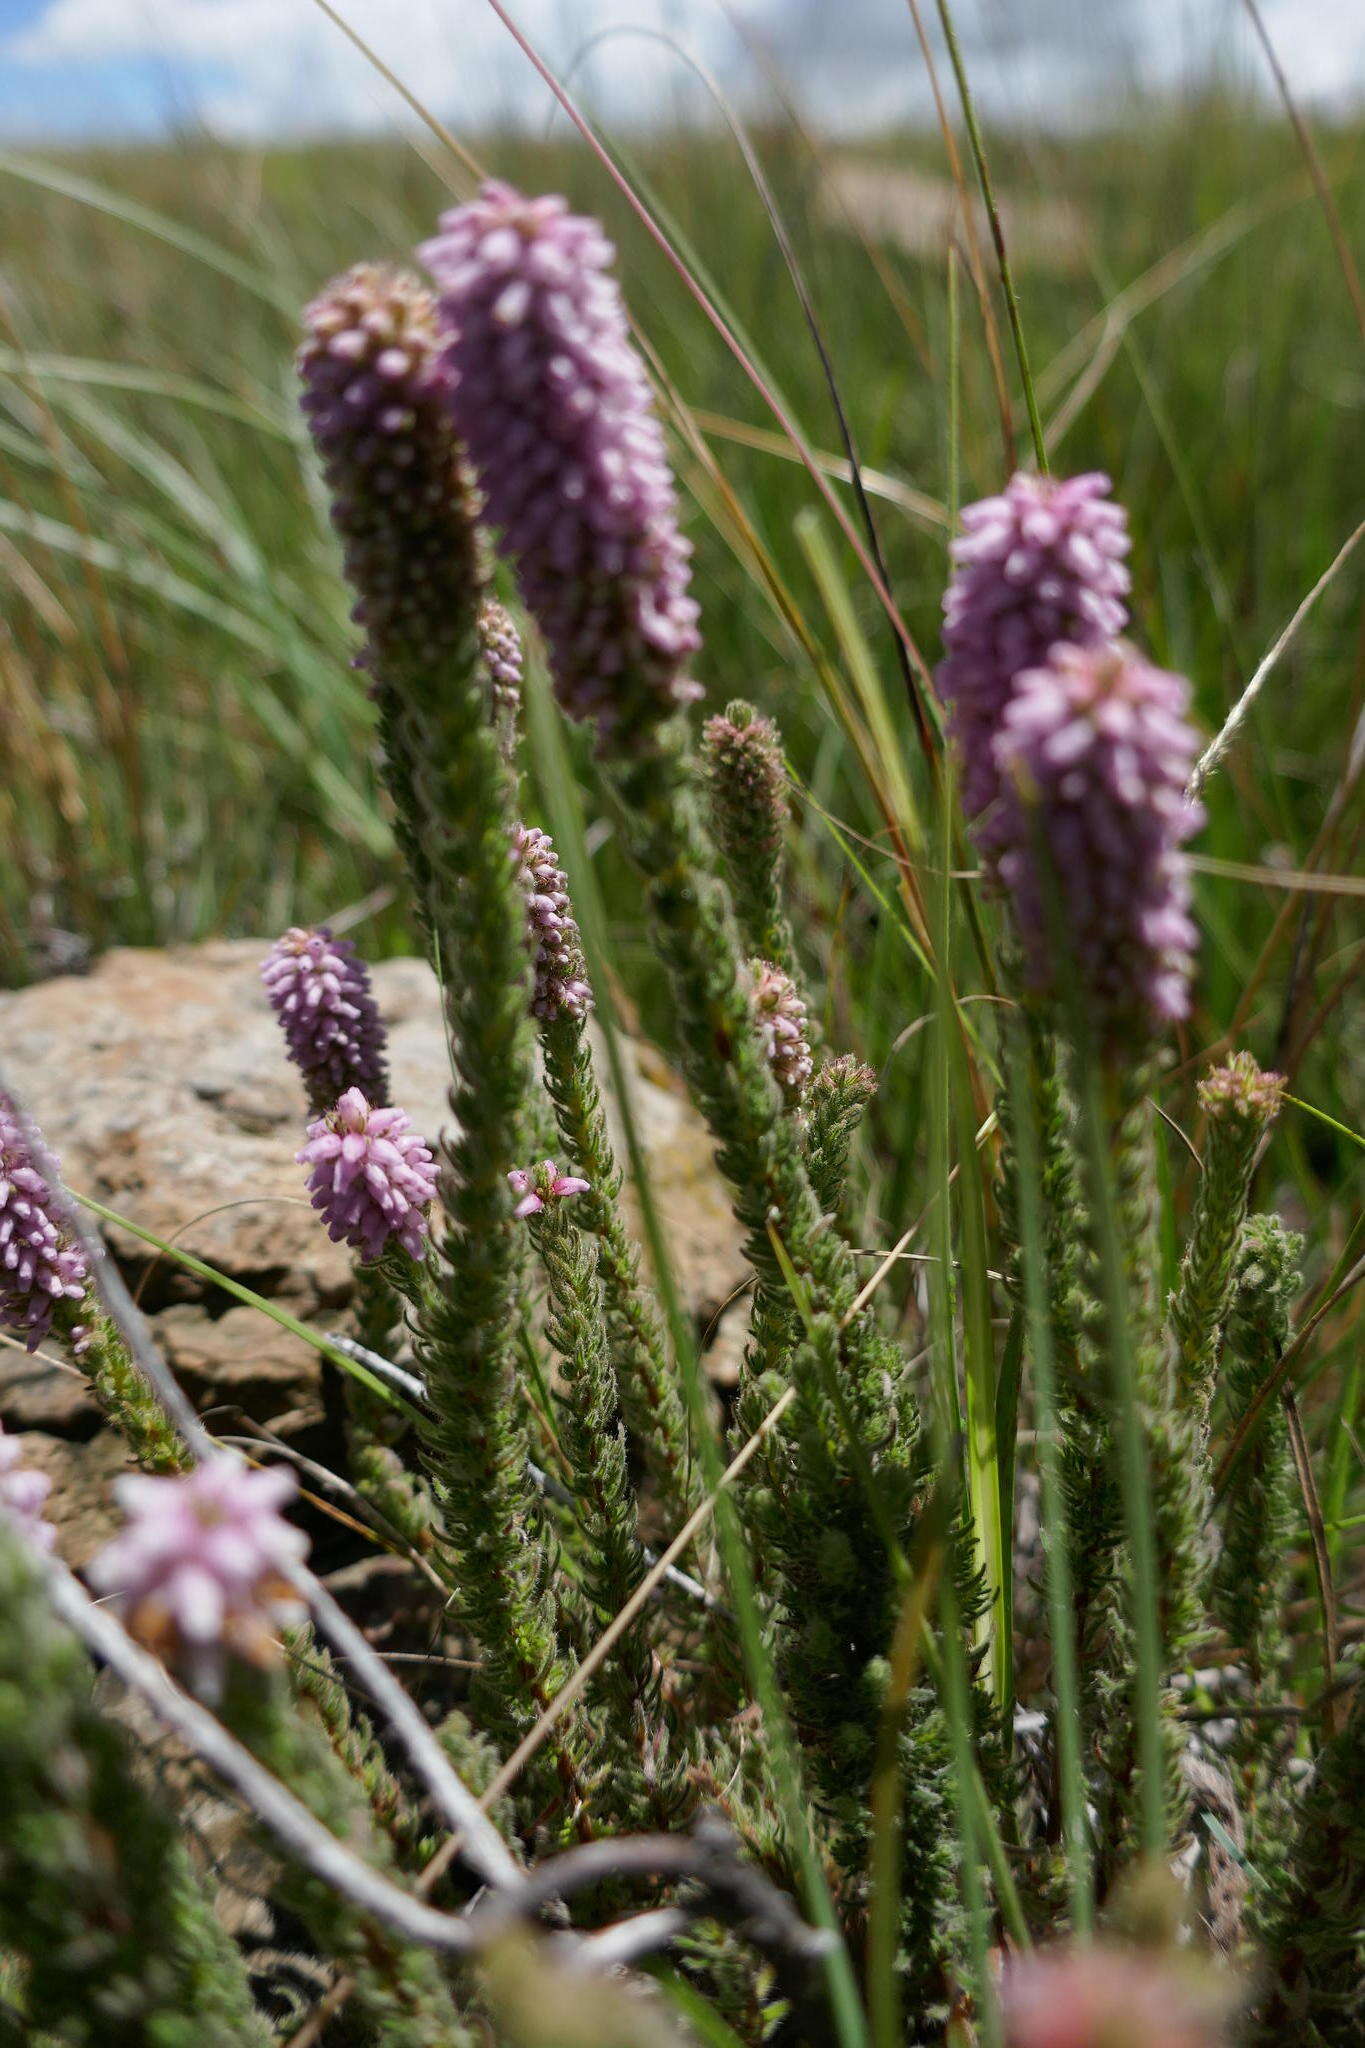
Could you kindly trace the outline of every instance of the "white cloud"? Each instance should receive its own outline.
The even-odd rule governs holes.
[[[385,126],[402,112],[392,91],[311,0],[52,0],[44,16],[0,46],[10,64],[58,64],[98,75],[99,67],[135,60],[145,68],[148,93],[163,92],[166,113],[191,114],[216,130],[244,138]],[[1127,86],[1180,86],[1216,51],[1247,82],[1272,90],[1238,0],[1029,0],[960,0],[958,11],[979,99],[993,116],[1067,125],[1121,99]],[[836,128],[853,129],[928,111],[925,81],[904,0],[734,0],[733,13],[758,30],[815,114]],[[506,120],[541,123],[552,113],[551,95],[485,0],[336,0],[346,19],[436,115],[468,128]],[[742,105],[758,96],[760,74],[728,14],[731,0],[509,0],[515,19],[561,74],[601,32],[630,28],[673,33],[687,50],[718,73],[728,94]],[[1322,103],[1345,104],[1365,94],[1365,9],[1360,0],[1266,0],[1267,19],[1296,91]],[[642,122],[702,101],[685,64],[656,40],[615,33],[596,43],[573,76],[575,93],[613,122]]]
[[[400,103],[386,82],[311,0],[54,0],[44,16],[0,48],[11,63],[97,66],[123,60],[139,60],[164,78],[167,99],[219,131],[247,137],[384,125],[396,117]],[[448,121],[544,120],[552,108],[550,93],[485,0],[340,0],[338,12],[432,112]],[[626,27],[672,32],[703,62],[733,61],[736,44],[712,0],[517,0],[511,11],[534,45],[563,73],[592,37]],[[616,119],[638,118],[687,88],[687,68],[655,40],[610,33],[585,57],[575,89]]]

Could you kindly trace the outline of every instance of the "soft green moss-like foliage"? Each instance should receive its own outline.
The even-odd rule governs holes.
[[[1365,1686],[1358,1685],[1344,1728],[1320,1750],[1311,1787],[1304,1796],[1286,1860],[1267,1869],[1268,1893],[1257,1909],[1271,1987],[1262,2003],[1253,2037],[1259,2048],[1294,2040],[1309,2048],[1354,2048],[1365,2029],[1365,1799]]]

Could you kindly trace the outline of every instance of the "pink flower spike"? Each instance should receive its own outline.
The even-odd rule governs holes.
[[[123,1530],[92,1562],[88,1574],[95,1589],[113,1597],[131,1632],[169,1657],[194,1691],[211,1698],[219,1693],[228,1653],[263,1666],[274,1659],[276,1629],[302,1617],[304,1606],[289,1582],[289,1573],[306,1552],[307,1540],[279,1512],[297,1491],[293,1475],[280,1467],[254,1471],[235,1455],[223,1453],[210,1458],[187,1474],[170,1477],[132,1476],[118,1482],[115,1491],[128,1519]]]
[[[399,1108],[373,1108],[357,1087],[343,1093],[333,1109],[308,1127],[308,1140],[296,1158],[310,1168],[309,1184],[314,1207],[321,1213],[333,1241],[348,1243],[366,1263],[374,1263],[395,1243],[414,1260],[422,1258],[427,1231],[427,1210],[436,1193],[435,1160],[424,1140],[413,1131],[407,1114]]]
[[[275,944],[260,971],[270,1004],[282,1025],[289,1057],[303,1074],[314,1111],[323,1110],[351,1086],[360,1087],[371,1100],[382,1100],[387,1091],[386,1034],[372,990],[368,969],[349,940],[336,940],[326,926],[309,929],[292,927]]]
[[[58,1304],[82,1299],[89,1277],[86,1257],[80,1246],[71,1242],[50,1186],[33,1161],[22,1123],[10,1100],[0,1095],[0,1327],[20,1337],[31,1352],[47,1337]]]
[[[22,1443],[14,1437],[6,1435],[0,1423],[0,1513],[27,1541],[43,1551],[52,1550],[57,1532],[41,1513],[53,1484],[46,1475],[24,1464]]]

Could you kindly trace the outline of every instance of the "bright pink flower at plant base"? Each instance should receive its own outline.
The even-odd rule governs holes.
[[[252,1470],[236,1455],[216,1454],[186,1474],[172,1477],[130,1476],[116,1482],[116,1494],[127,1517],[126,1528],[93,1559],[88,1576],[98,1591],[113,1597],[132,1634],[169,1655],[196,1689],[211,1693],[219,1687],[226,1654],[234,1653],[259,1664],[270,1660],[278,1627],[301,1617],[303,1607],[286,1574],[306,1553],[308,1540],[279,1513],[296,1492],[294,1476],[284,1469]]]
[[[0,1095],[0,1326],[22,1337],[30,1351],[36,1349],[51,1327],[54,1308],[63,1300],[78,1301],[84,1296],[90,1274],[84,1250],[72,1243],[57,1213],[52,1188],[34,1163],[22,1125],[11,1103]]]
[[[443,215],[439,233],[418,251],[436,281],[446,327],[450,417],[476,471],[489,522],[546,642],[555,688],[566,713],[604,729],[660,717],[701,694],[684,672],[699,643],[697,603],[688,594],[690,549],[679,533],[676,496],[645,366],[631,340],[619,287],[609,270],[616,252],[595,220],[572,215],[561,197],[526,198],[502,182],[490,182],[475,200]]]
[[[296,1157],[311,1168],[309,1182],[314,1207],[322,1214],[333,1241],[345,1241],[368,1263],[378,1259],[395,1244],[415,1260],[422,1257],[427,1234],[427,1210],[436,1193],[435,1161],[428,1145],[412,1130],[409,1116],[399,1108],[373,1108],[358,1088],[349,1089],[329,1112],[308,1126],[308,1140]]]
[[[358,1086],[371,1100],[382,1101],[387,1091],[386,1034],[371,987],[368,969],[348,940],[335,940],[326,926],[312,929],[291,928],[276,942],[261,969],[261,977],[284,1032],[289,1056],[303,1074],[315,1105],[330,1104],[349,1088]]]
[[[1184,794],[1198,740],[1187,716],[1189,687],[1182,677],[1155,668],[1124,642],[1101,648],[1054,647],[1048,663],[1018,675],[994,745],[1000,790],[994,838],[1000,877],[1024,952],[1027,980],[1042,993],[1063,994],[1071,977],[1088,1022],[1104,1044],[1126,1041],[1137,1050],[1156,1030],[1187,1015],[1197,932],[1191,917],[1188,865],[1181,849],[1204,815]]]
[[[52,1549],[57,1532],[43,1516],[42,1510],[50,1493],[52,1483],[48,1476],[25,1465],[22,1442],[6,1433],[0,1423],[0,1512],[27,1540],[43,1550]]]
[[[521,1198],[513,1210],[514,1217],[521,1219],[540,1212],[550,1203],[589,1190],[591,1184],[586,1180],[570,1174],[561,1174],[552,1160],[546,1160],[538,1167],[510,1170],[507,1177],[512,1192]]]
[[[1228,2038],[1224,2027],[1237,1996],[1204,1960],[1098,1946],[1042,1949],[1008,1959],[1000,1986],[1006,2048],[1219,2048]]]
[[[1126,595],[1131,583],[1123,559],[1130,545],[1124,509],[1109,500],[1109,479],[1097,472],[1061,480],[1019,472],[1002,493],[964,508],[961,535],[952,545],[954,572],[944,597],[944,658],[936,674],[937,688],[948,709],[959,760],[963,808],[970,822],[984,818],[999,792],[993,744],[1018,673],[1043,663],[1056,642],[1087,645],[1113,640],[1127,625]],[[988,816],[974,837],[988,856],[993,840]]]

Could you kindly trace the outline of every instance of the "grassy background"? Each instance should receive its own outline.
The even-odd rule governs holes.
[[[244,153],[198,143],[155,153],[0,160],[4,290],[0,302],[0,721],[7,761],[0,797],[0,974],[19,980],[111,943],[161,943],[354,913],[360,944],[375,953],[409,945],[327,516],[296,418],[291,362],[300,305],[333,271],[361,257],[404,257],[469,173],[424,136],[420,151],[397,142]],[[1135,631],[1157,657],[1193,677],[1201,723],[1214,731],[1270,642],[1359,521],[1365,350],[1321,212],[1287,126],[1237,103],[1212,97],[1086,140],[995,139],[997,183],[1011,198],[1071,201],[1083,228],[1074,261],[1020,266],[1022,318],[1058,468],[1109,470],[1134,526]],[[933,978],[906,932],[885,826],[922,815],[931,784],[883,610],[759,396],[586,150],[522,139],[481,145],[485,164],[529,187],[562,187],[619,232],[629,301],[661,374],[696,549],[707,644],[699,670],[713,705],[742,692],[779,716],[803,787],[794,855],[802,934],[821,963],[830,1033],[875,1062],[884,1078],[873,1129],[868,1226],[896,1235],[922,1199]],[[1210,790],[1198,894],[1206,942],[1197,1016],[1162,1087],[1162,1108],[1188,1127],[1195,1060],[1235,1031],[1313,1107],[1287,1116],[1261,1191],[1313,1234],[1318,1279],[1346,1249],[1359,1203],[1364,1080],[1356,977],[1365,959],[1359,864],[1364,660],[1357,556],[1305,622]],[[790,125],[754,138],[819,323],[862,462],[897,604],[928,662],[935,660],[950,500],[995,489],[1008,469],[980,302],[960,263],[953,330],[947,252],[920,259],[869,242],[823,202],[824,152]],[[818,451],[841,456],[837,414],[770,218],[734,138],[657,137],[626,163]],[[589,794],[590,830],[623,986],[663,1035],[633,895]],[[1359,1365],[1337,1377],[1318,1417],[1336,1552],[1360,1502],[1362,1461],[1340,1426],[1361,1414]],[[1338,127],[1321,144],[1348,238],[1365,247],[1365,128]],[[942,138],[915,134],[860,146],[867,160],[944,174]],[[1314,1355],[1321,1372],[1349,1353],[1357,1323],[1350,1299]],[[984,992],[972,949],[959,943],[958,994]],[[1001,338],[1021,454],[1017,366]],[[960,404],[952,425],[952,332],[959,333]],[[1171,1139],[1176,1211],[1189,1161]],[[1287,890],[1283,875],[1312,868],[1313,888]],[[910,856],[926,874],[933,828]]]

